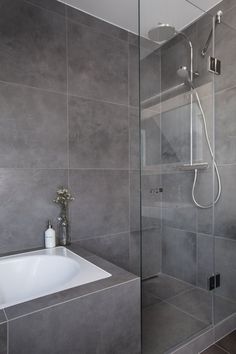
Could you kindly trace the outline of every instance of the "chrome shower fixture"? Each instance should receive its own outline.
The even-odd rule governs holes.
[[[160,44],[172,38],[176,33],[175,27],[168,24],[160,23],[158,23],[157,27],[153,28],[150,31],[149,29],[148,35],[151,40]]]
[[[204,47],[201,51],[201,54],[204,58],[206,54],[210,44],[213,34],[213,30],[212,28],[208,37]],[[218,11],[215,17],[215,25],[217,25],[221,23],[222,15],[223,17],[223,13],[220,9],[220,11]]]
[[[180,66],[178,70],[177,69],[177,74],[185,83],[188,82],[190,84],[192,84],[191,79],[191,73],[186,66]],[[196,71],[192,73],[193,78],[198,77],[199,77],[199,73]]]
[[[193,82],[193,78],[195,75],[199,76],[199,74],[192,72],[191,76],[191,69],[190,72],[186,66],[180,66],[177,71],[177,75],[185,82],[183,83],[190,85],[191,91],[196,97],[199,108],[201,113],[204,130],[206,140],[209,151],[212,158],[214,167],[216,174],[218,185],[218,192],[213,202],[209,204],[205,205],[200,204],[196,199],[195,193],[196,185],[198,177],[199,170],[208,168],[208,162],[198,163],[193,163],[191,160],[191,163],[180,166],[180,170],[185,171],[194,171],[194,179],[192,189],[192,200],[196,206],[202,209],[206,209],[210,208],[217,203],[220,198],[222,189],[220,176],[218,167],[216,161],[214,160],[214,156],[208,132],[205,113],[203,109],[199,95],[195,87]]]

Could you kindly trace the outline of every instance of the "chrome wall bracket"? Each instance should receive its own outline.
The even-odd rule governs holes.
[[[217,75],[220,75],[221,73],[221,61],[218,59],[214,57],[209,56],[211,57],[209,57],[208,67],[208,71],[213,73]]]

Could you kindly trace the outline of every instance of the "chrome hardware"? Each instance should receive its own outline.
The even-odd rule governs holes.
[[[218,59],[213,57],[209,57],[208,67],[208,71],[213,73],[217,75],[220,75],[221,73],[221,61]]]
[[[160,188],[156,188],[150,189],[150,194],[155,195],[153,194],[158,194],[163,192],[163,188],[161,186]]]
[[[203,162],[201,163],[186,164],[179,166],[178,165],[178,169],[181,171],[189,171],[200,170],[207,169],[209,166],[207,162]]]
[[[221,23],[221,19],[223,15],[223,11],[219,10],[216,15],[216,23],[220,24]]]

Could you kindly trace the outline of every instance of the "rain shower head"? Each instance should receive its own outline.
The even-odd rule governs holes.
[[[159,23],[157,26],[157,27],[151,29],[148,33],[149,38],[153,41],[157,42],[158,43],[162,43],[172,38],[176,33],[175,27],[168,24]]]

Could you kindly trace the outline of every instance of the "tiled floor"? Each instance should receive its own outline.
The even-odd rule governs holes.
[[[203,352],[201,353],[204,354],[236,354],[236,329],[235,331],[225,337],[219,341],[214,345],[209,348]]]
[[[212,317],[212,307],[213,297],[211,292],[195,287],[185,282],[173,278],[161,273],[158,277],[143,281],[143,339],[143,354],[163,354],[168,350],[183,343],[189,338],[210,326]],[[230,301],[220,297],[215,297],[215,313],[216,323],[227,317],[236,311],[236,304]]]

